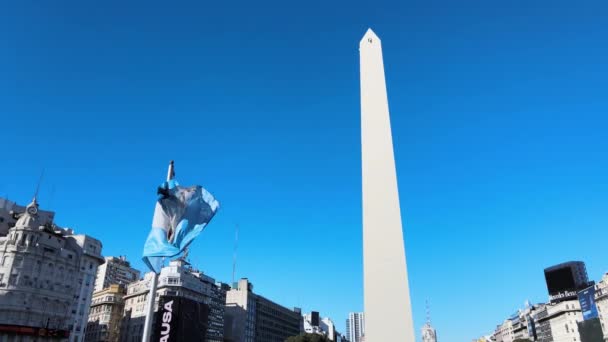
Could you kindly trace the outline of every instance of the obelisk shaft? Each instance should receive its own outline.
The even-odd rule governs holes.
[[[415,342],[401,218],[389,112],[386,89],[381,42],[370,28],[360,42],[361,112],[363,214],[364,282],[365,342],[386,342],[390,341]]]

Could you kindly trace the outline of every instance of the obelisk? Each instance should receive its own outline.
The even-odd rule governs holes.
[[[386,342],[390,341],[415,342],[407,271],[395,164],[382,53],[381,40],[369,28],[360,43],[361,122],[362,158],[363,237],[364,261],[364,284],[365,342]]]

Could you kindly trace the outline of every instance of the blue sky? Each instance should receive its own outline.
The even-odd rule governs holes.
[[[547,266],[571,259],[586,261],[590,277],[597,280],[608,268],[605,242],[608,237],[607,89],[608,85],[606,2],[578,4],[562,1],[516,1],[274,2],[36,1],[0,2],[0,114],[4,149],[0,164],[0,194],[22,203],[30,200],[42,168],[46,169],[40,195],[41,206],[57,211],[57,223],[103,240],[104,255],[126,255],[139,269],[141,250],[151,222],[156,187],[164,178],[168,161],[175,158],[177,177],[182,184],[202,184],[223,203],[220,213],[192,247],[191,262],[218,280],[230,282],[235,223],[241,225],[237,276],[250,277],[256,291],[284,305],[319,311],[333,318],[342,331],[348,311],[362,311],[362,282],[358,54],[358,41],[371,26],[383,43],[416,328],[424,323],[424,300],[430,299],[433,321],[442,342],[463,341],[488,332],[527,300],[543,302],[547,298],[542,269]]]

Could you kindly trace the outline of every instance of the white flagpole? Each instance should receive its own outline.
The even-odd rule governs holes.
[[[147,311],[142,338],[142,342],[149,342],[150,340],[152,320],[153,319],[155,302],[156,293],[158,280],[158,275],[155,271],[154,273],[148,296],[147,305]],[[174,178],[174,161],[171,161],[168,169],[167,182]]]

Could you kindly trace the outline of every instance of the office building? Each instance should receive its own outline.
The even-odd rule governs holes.
[[[224,299],[221,287],[216,284],[214,279],[193,268],[185,260],[179,259],[170,262],[168,266],[162,268],[159,276],[155,302],[155,313],[159,307],[159,301],[162,296],[185,298],[208,306],[208,317],[205,332],[204,340],[212,342],[222,342],[224,331]],[[143,327],[145,320],[147,300],[150,285],[154,274],[150,272],[146,274],[142,280],[127,285],[127,293],[124,297],[125,303],[123,320],[121,324],[120,340],[126,342],[141,341],[143,333]]]
[[[120,323],[123,315],[124,303],[123,297],[126,293],[126,287],[115,284],[93,293],[86,331],[85,336],[85,342],[118,342],[120,333]]]
[[[35,198],[23,211],[11,214],[16,220],[0,239],[0,338],[17,339],[27,335],[36,336],[38,341],[54,340],[61,338],[79,342],[83,340],[97,267],[104,261],[101,255],[101,243],[94,238],[84,235],[76,235],[72,229],[61,228],[52,222],[53,215],[45,214],[39,215],[39,206]]]
[[[139,280],[140,275],[139,271],[131,267],[129,263],[123,255],[119,257],[105,257],[105,263],[99,266],[95,281],[94,291],[97,292],[114,284],[126,286],[131,283]]]
[[[570,300],[577,298],[577,292],[590,286],[591,284],[588,279],[586,268],[584,263],[580,261],[570,261],[546,268],[544,271],[546,283],[550,300],[553,303]]]
[[[226,321],[225,336],[227,341],[250,342],[282,342],[289,337],[298,335],[300,332],[301,312],[297,310],[292,310],[284,307],[260,295],[253,292],[253,285],[245,277],[237,282],[231,290],[226,293]]]
[[[349,313],[349,316],[346,322],[346,338],[351,342],[362,342],[362,338],[365,334],[365,313]]]

